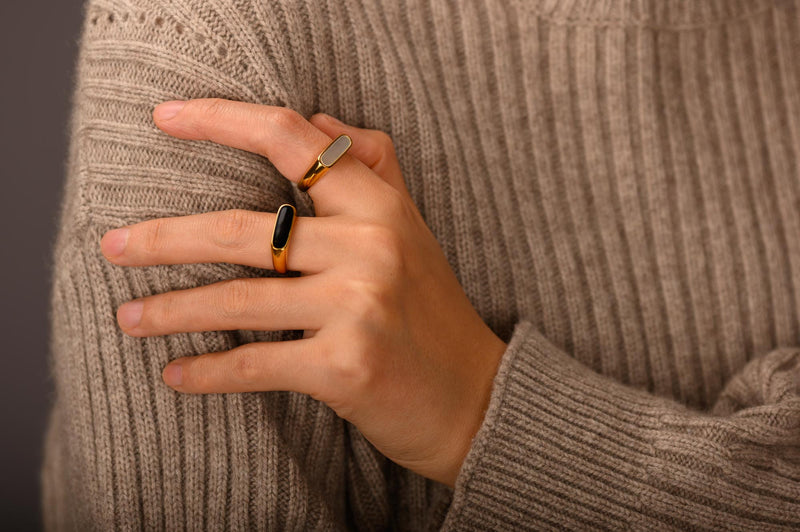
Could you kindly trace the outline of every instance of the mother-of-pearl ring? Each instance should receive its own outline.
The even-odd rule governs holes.
[[[280,273],[285,273],[287,269],[286,265],[287,261],[287,252],[290,238],[296,216],[296,212],[295,207],[289,204],[284,204],[279,207],[276,215],[271,242],[272,258],[274,269]]]
[[[345,152],[349,149],[352,144],[351,138],[345,134],[341,134],[329,143],[329,145],[323,150],[298,183],[298,189],[302,191],[306,191],[327,172],[328,169],[333,166]]]

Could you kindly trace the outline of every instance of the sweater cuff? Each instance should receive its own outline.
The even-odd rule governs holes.
[[[630,516],[640,512],[639,494],[645,489],[645,463],[652,450],[648,440],[659,418],[655,410],[661,399],[624,385],[593,371],[550,342],[529,322],[522,321],[516,326],[495,376],[489,404],[483,423],[475,436],[455,483],[453,498],[442,530],[468,530],[546,528],[586,529],[601,526],[616,528],[630,522]]]

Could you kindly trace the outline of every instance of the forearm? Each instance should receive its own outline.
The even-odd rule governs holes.
[[[517,529],[594,528],[670,529],[731,527],[746,530],[790,530],[800,525],[800,470],[797,463],[797,450],[800,446],[800,348],[777,348],[752,361],[729,383],[711,413],[692,411],[675,402],[624,385],[592,371],[555,346],[527,321],[517,327],[499,371],[485,423],[477,435],[456,485],[453,503],[444,528],[448,530],[513,528]]]

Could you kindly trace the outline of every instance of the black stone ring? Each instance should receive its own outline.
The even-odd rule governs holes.
[[[289,204],[282,204],[278,210],[276,216],[271,243],[273,265],[275,270],[280,273],[286,273],[287,251],[294,221],[296,217],[296,212],[295,207]]]

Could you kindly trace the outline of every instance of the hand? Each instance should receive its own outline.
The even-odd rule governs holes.
[[[399,465],[452,487],[487,407],[493,379],[506,346],[480,318],[463,291],[438,244],[407,192],[390,137],[381,131],[351,127],[320,113],[308,120],[288,108],[211,98],[190,100],[170,118],[168,103],[155,108],[154,119],[161,130],[181,139],[207,140],[264,155],[287,178],[296,182],[333,137],[345,132],[354,140],[351,149],[309,190],[317,217],[297,217],[288,251],[287,268],[304,273],[299,277],[230,279],[204,286],[158,294],[128,302],[118,309],[117,320],[125,333],[137,337],[210,330],[305,330],[304,339],[280,342],[252,342],[227,351],[180,358],[165,367],[162,377],[175,390],[188,393],[215,393],[286,390],[308,394],[328,405],[341,417],[354,424],[379,451]],[[269,245],[275,214],[233,209],[185,216],[148,220],[106,233],[100,242],[105,258],[120,266],[213,262],[224,262],[272,269]]]

